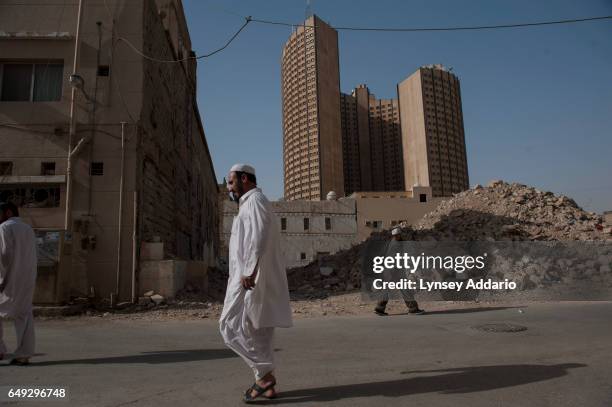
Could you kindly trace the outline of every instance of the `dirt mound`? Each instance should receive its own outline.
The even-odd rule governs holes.
[[[456,195],[440,204],[437,209],[427,215],[414,227],[401,224],[403,240],[415,241],[603,241],[612,239],[609,228],[604,227],[603,218],[595,213],[584,211],[571,198],[537,190],[532,187],[516,183],[509,184],[502,181],[492,181],[487,187],[477,186]],[[288,270],[289,286],[295,298],[319,298],[334,293],[357,290],[361,284],[361,253],[367,241],[349,249],[322,258],[305,266]],[[369,239],[388,239],[391,232],[387,230],[372,235]]]

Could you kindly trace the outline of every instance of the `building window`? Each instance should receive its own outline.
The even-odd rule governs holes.
[[[108,77],[109,76],[110,68],[108,65],[100,65],[99,67],[98,65],[97,75],[100,76]]]
[[[304,218],[303,221],[304,230],[306,231],[309,230],[309,218]]]
[[[1,92],[0,97],[0,101],[17,101],[36,102],[57,101],[61,100],[63,77],[63,64],[55,64],[11,63],[0,64],[0,88]]]
[[[50,175],[55,175],[55,162],[42,162],[41,165],[41,175],[45,176]]]
[[[287,229],[287,219],[285,218],[281,218],[281,230],[283,230],[283,231]]]
[[[13,162],[8,161],[6,162],[0,162],[0,175],[12,175],[13,166]]]
[[[423,203],[427,202],[427,195],[425,194],[419,194],[419,199],[421,203]]]
[[[327,230],[331,230],[331,218],[327,217],[325,219],[325,229]]]
[[[57,187],[22,185],[17,185],[15,186],[0,186],[0,202],[11,202],[19,207],[34,208],[39,208],[60,207],[60,188]]]
[[[306,258],[306,253],[302,252],[300,254],[300,260],[305,260]]]
[[[90,172],[92,176],[100,176],[104,175],[104,163],[102,162],[91,162]]]

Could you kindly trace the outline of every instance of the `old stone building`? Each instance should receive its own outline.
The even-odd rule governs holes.
[[[184,59],[193,55],[181,0],[85,0],[79,16],[79,2],[42,4],[38,1],[25,0],[16,5],[0,5],[0,167],[3,174],[0,183],[2,198],[12,200],[21,206],[22,217],[32,224],[39,236],[41,266],[36,295],[37,302],[60,302],[74,295],[118,296],[119,300],[127,300],[156,284],[156,279],[180,277],[178,283],[188,278],[204,279],[208,265],[214,264],[219,246],[217,188],[216,179],[196,101],[196,59]],[[68,151],[72,151],[72,171],[68,172]]]
[[[328,194],[327,200],[321,201],[295,200],[291,201],[273,201],[272,205],[279,220],[279,226],[281,233],[281,247],[287,267],[296,267],[305,265],[322,256],[335,253],[359,243],[368,238],[371,233],[391,228],[400,223],[415,224],[422,219],[424,215],[436,209],[446,198],[434,198],[430,187],[415,187],[409,191],[389,192],[356,192],[347,197],[336,199],[335,194]],[[221,257],[227,259],[229,242],[233,220],[238,211],[238,205],[227,198],[227,194],[223,193],[219,194]]]
[[[343,198],[337,200],[333,199],[318,201],[297,200],[291,201],[273,201],[272,205],[275,213],[279,220],[279,227],[281,231],[281,247],[287,267],[294,267],[308,264],[319,256],[335,253],[340,250],[349,248],[354,243],[357,232],[357,222],[354,200]],[[221,236],[222,248],[221,253],[222,257],[227,258],[229,241],[233,219],[238,210],[236,203],[228,200],[225,195],[220,202]]]
[[[431,187],[414,187],[406,191],[355,192],[348,197],[354,200],[357,213],[357,232],[356,241],[360,242],[368,238],[371,233],[391,229],[398,224],[413,225],[417,223],[427,214],[433,211],[444,201],[449,198],[435,197],[433,196]]]

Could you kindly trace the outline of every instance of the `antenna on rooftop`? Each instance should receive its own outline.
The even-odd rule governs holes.
[[[306,0],[305,18],[306,19],[307,19],[312,16],[313,12],[312,14],[311,2],[310,0]]]

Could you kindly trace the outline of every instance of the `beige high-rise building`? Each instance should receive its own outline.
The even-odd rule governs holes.
[[[410,190],[414,185],[431,186],[435,197],[451,195],[469,189],[469,184],[466,149],[459,79],[442,65],[429,65],[421,68],[398,85],[398,92],[403,150],[405,189]]]
[[[283,50],[281,72],[282,78],[284,180],[284,196],[286,200],[317,200],[324,199],[329,191],[334,191],[340,196],[344,195],[343,167],[340,107],[340,95],[338,37],[336,31],[315,15],[306,20],[304,26],[300,26],[292,33]]]
[[[404,188],[399,107],[397,99],[376,99],[375,95],[369,92],[367,86],[362,84],[353,90],[351,94],[341,94],[341,110],[344,172],[344,187],[346,195],[357,191],[398,191]]]

